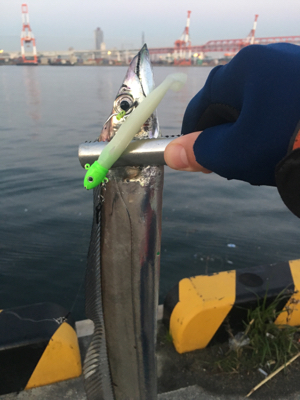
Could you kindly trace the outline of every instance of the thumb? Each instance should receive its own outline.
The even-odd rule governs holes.
[[[195,172],[198,171],[205,173],[210,173],[210,171],[200,165],[196,160],[194,153],[193,147],[196,140],[201,132],[195,132],[182,136],[176,139],[169,143],[165,150],[164,154],[164,158],[167,165],[171,168],[176,170],[189,171]]]

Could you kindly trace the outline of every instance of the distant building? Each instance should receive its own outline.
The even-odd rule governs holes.
[[[95,39],[95,48],[96,50],[100,50],[101,48],[101,43],[103,43],[103,32],[99,27],[94,31]]]

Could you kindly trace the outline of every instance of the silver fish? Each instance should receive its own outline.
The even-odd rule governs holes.
[[[119,90],[114,102],[111,114],[104,125],[98,141],[110,141],[124,121],[131,113],[155,87],[154,82],[152,69],[148,50],[145,44],[140,51],[131,62],[124,80]],[[153,113],[147,121],[145,122],[137,136],[139,138],[157,138],[159,135],[159,128],[156,113]],[[122,111],[126,112],[123,118],[119,119],[117,117]]]
[[[163,185],[163,166],[149,166],[143,167],[128,166],[111,169],[108,174],[109,181],[106,186],[105,191],[99,187],[94,190],[94,223],[89,254],[91,261],[87,268],[86,301],[86,314],[95,322],[95,334],[86,357],[84,371],[88,399],[141,400],[153,400],[157,398],[157,383],[155,350],[160,258],[162,197]],[[130,113],[154,88],[154,80],[147,47],[143,46],[137,56],[132,60],[123,83],[115,99],[111,116],[104,125],[99,140],[109,141]],[[154,113],[143,126],[135,138],[142,139],[155,138],[159,136],[158,122]],[[98,205],[101,201],[102,195],[105,200],[102,205],[100,223],[96,224]],[[126,113],[120,122],[116,116],[122,110]]]

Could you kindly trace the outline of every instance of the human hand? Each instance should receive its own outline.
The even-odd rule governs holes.
[[[186,110],[182,127],[182,134],[187,136],[175,140],[166,148],[165,157],[167,164],[176,169],[182,169],[188,171],[213,171],[226,178],[243,180],[256,185],[276,185],[275,170],[277,165],[292,149],[292,145],[300,115],[300,81],[299,77],[300,51],[299,46],[287,44],[277,44],[265,46],[252,45],[241,50],[227,65],[214,68],[211,72],[204,87],[191,101]],[[188,163],[184,165],[185,156],[180,144],[186,151]],[[196,132],[204,130],[200,135]]]

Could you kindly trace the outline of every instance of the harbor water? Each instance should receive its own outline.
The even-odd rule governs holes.
[[[0,309],[47,301],[58,303],[71,310],[76,319],[84,319],[84,277],[92,220],[92,192],[83,188],[84,171],[79,164],[77,153],[79,144],[98,138],[103,123],[110,114],[114,98],[126,72],[126,67],[104,67],[2,66],[0,70],[0,152],[1,156],[0,205]],[[168,291],[182,278],[205,273],[241,268],[293,259],[300,258],[300,221],[286,209],[274,187],[255,187],[243,182],[228,181],[214,174],[208,175],[173,171],[166,167],[165,176],[162,233],[160,297],[160,303]],[[188,102],[204,83],[211,67],[154,67],[155,83],[160,84],[167,74],[180,71],[188,73],[188,81],[183,91],[176,93],[168,93],[158,108],[158,116],[163,136],[179,134],[184,111]]]

